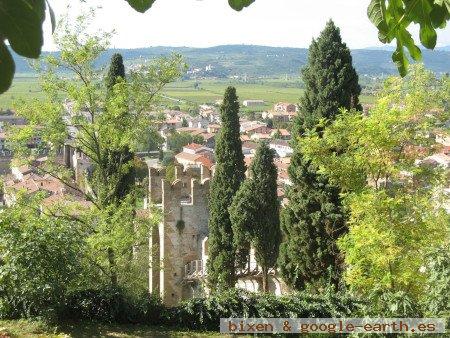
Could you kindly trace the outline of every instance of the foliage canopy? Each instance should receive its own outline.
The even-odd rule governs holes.
[[[449,173],[439,166],[430,164],[427,157],[440,150],[433,136],[445,131],[445,122],[449,117],[448,105],[449,95],[448,78],[437,79],[434,75],[418,66],[406,78],[392,78],[388,79],[376,105],[368,115],[352,111],[343,111],[334,122],[325,127],[322,134],[312,133],[300,141],[303,154],[324,174],[345,193],[344,203],[349,213],[349,232],[339,240],[339,247],[345,254],[346,271],[345,278],[353,291],[366,296],[377,290],[386,290],[393,293],[403,292],[416,302],[424,298],[429,276],[428,255],[439,248],[448,247],[450,219],[444,208],[445,188]]]
[[[111,68],[112,81],[104,81],[104,71],[93,66],[95,60],[109,45],[110,34],[100,32],[93,36],[86,33],[89,22],[83,15],[73,25],[63,21],[55,37],[61,52],[59,56],[46,58],[41,65],[41,84],[45,99],[19,103],[17,107],[17,114],[29,121],[25,129],[12,125],[8,131],[8,141],[18,165],[27,163],[34,172],[51,177],[62,185],[64,193],[56,203],[43,206],[41,212],[46,215],[75,222],[86,236],[84,242],[91,266],[99,275],[90,274],[92,282],[97,286],[109,283],[114,288],[124,284],[135,291],[147,287],[144,278],[127,277],[146,265],[136,259],[130,259],[130,255],[146,245],[144,234],[148,232],[151,221],[147,218],[136,217],[136,198],[137,188],[134,178],[129,176],[136,164],[132,154],[142,142],[142,137],[152,124],[154,116],[147,113],[156,106],[159,91],[168,83],[178,78],[185,69],[185,64],[178,55],[157,59],[130,72],[125,82],[123,65],[118,57]],[[83,167],[75,172],[61,162],[61,149],[69,145],[76,150]],[[37,148],[28,147],[29,139],[38,136],[42,141]],[[60,76],[59,68],[65,68],[71,76]],[[36,161],[43,153],[47,156],[44,162]]]
[[[323,118],[332,121],[339,113],[339,107],[360,108],[359,97],[361,89],[358,83],[358,77],[352,63],[350,52],[340,35],[340,31],[330,19],[318,38],[312,41],[307,65],[302,72],[306,89],[301,100],[301,108],[294,122],[293,131],[294,138],[292,142],[294,151],[288,171],[292,185],[286,190],[289,202],[283,210],[281,220],[283,235],[283,241],[280,248],[279,264],[281,273],[287,283],[293,288],[302,289],[308,284],[319,287],[331,282],[338,285],[342,262],[341,255],[337,247],[336,241],[346,230],[346,219],[341,201],[339,188],[330,182],[328,178],[317,171],[317,167],[305,158],[297,143],[308,129],[321,131],[322,126],[318,125]]]

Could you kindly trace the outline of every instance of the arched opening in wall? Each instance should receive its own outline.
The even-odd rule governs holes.
[[[244,289],[245,291],[246,287],[245,281],[241,280],[238,280],[236,283],[235,287],[239,289]]]
[[[248,290],[254,292],[258,292],[259,290],[259,285],[258,281],[251,279],[252,280],[248,280],[247,283]]]
[[[253,279],[239,279],[236,284],[236,288],[238,288],[251,292],[259,292],[260,288],[258,281]]]

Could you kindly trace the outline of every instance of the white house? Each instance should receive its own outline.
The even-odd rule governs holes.
[[[265,104],[265,101],[263,100],[244,100],[243,103],[244,106],[248,107],[257,106],[261,106]]]
[[[274,140],[270,141],[269,146],[270,148],[275,150],[280,157],[288,157],[292,155],[293,151],[292,147],[288,144],[290,143],[285,140]]]

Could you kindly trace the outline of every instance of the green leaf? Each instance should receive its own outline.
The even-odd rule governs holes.
[[[32,58],[36,58],[40,55],[43,42],[42,24],[45,18],[45,0],[2,0],[0,3],[0,35],[8,39],[11,48],[19,54],[26,57]]]
[[[435,30],[431,25],[432,24],[422,24],[420,28],[420,40],[423,46],[424,46],[429,49],[433,49],[436,45],[437,39],[437,34]]]
[[[414,0],[416,1],[407,2],[406,5],[408,15],[410,20],[420,25],[420,40],[423,46],[429,49],[433,49],[436,45],[437,35],[435,30],[433,27],[431,19],[431,14],[433,10],[432,3],[430,0]]]
[[[446,24],[447,21],[450,20],[450,0],[436,0],[434,5],[430,14],[430,17],[433,27],[442,29],[445,28]]]
[[[0,94],[6,91],[11,85],[14,75],[15,69],[15,65],[12,57],[8,49],[3,41],[0,41],[0,75],[1,73],[0,80]]]
[[[392,58],[393,61],[396,65],[400,74],[402,77],[406,76],[409,62],[407,58],[404,53],[403,45],[401,43],[397,43],[397,48],[395,52],[393,53]]]
[[[137,11],[143,13],[147,11],[152,6],[155,1],[156,0],[126,0],[130,5],[132,7]]]
[[[388,42],[387,40],[388,26],[386,20],[386,9],[384,0],[371,0],[371,1],[367,10],[367,14],[371,22],[378,28],[379,32],[379,37],[380,41],[384,42]]]
[[[447,12],[446,9],[440,6],[433,6],[433,8],[430,14],[430,18],[433,26],[435,28],[444,28],[446,23],[447,16]]]
[[[239,11],[253,3],[256,0],[228,0],[230,6],[235,10]]]
[[[435,0],[434,2],[435,4],[440,6],[443,7],[445,5],[447,9],[447,12],[450,13],[450,0]]]
[[[410,33],[405,29],[401,29],[400,31],[399,29],[399,34],[398,38],[401,42],[408,50],[412,58],[416,61],[421,61],[422,57],[422,55],[419,47],[416,46],[412,37]]]
[[[53,34],[56,26],[56,21],[54,12],[48,0],[46,0],[47,5],[49,10],[51,22],[52,28],[52,32]]]

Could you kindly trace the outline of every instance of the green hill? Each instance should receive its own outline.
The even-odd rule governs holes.
[[[134,49],[120,49],[108,50],[98,60],[98,66],[105,66],[114,52],[121,52],[127,64],[135,64],[145,60],[172,53],[179,53],[183,55],[190,67],[190,77],[217,77],[222,78],[235,76],[262,77],[276,77],[288,75],[298,75],[301,67],[305,65],[307,58],[308,50],[303,48],[295,48],[273,47],[250,45],[225,45],[207,48],[173,47],[154,47]],[[352,51],[355,67],[360,74],[374,75],[389,74],[396,74],[397,70],[391,59],[392,51],[380,49],[357,49]],[[437,73],[445,73],[450,72],[450,52],[447,47],[433,51],[423,50],[423,59],[426,67]],[[17,73],[33,73],[26,60],[15,55]]]

